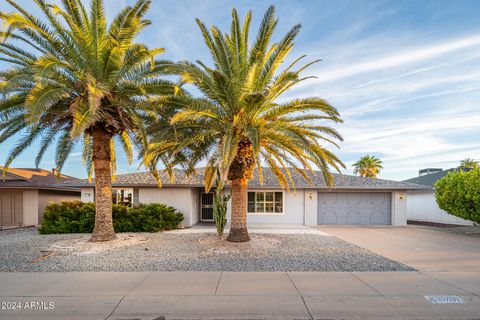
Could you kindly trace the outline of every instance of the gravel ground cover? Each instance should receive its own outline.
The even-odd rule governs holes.
[[[413,271],[414,269],[334,237],[312,233],[295,234],[291,233],[276,234],[272,233],[252,233],[250,242],[237,244],[228,242],[209,232],[197,233],[176,231],[159,233],[146,233],[118,234],[118,240],[106,243],[88,243],[89,235],[85,234],[55,235],[39,235],[33,227],[32,228],[0,231],[0,271],[13,272],[54,272],[77,271],[295,271]]]

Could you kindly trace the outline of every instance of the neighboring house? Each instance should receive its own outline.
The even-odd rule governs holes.
[[[429,188],[420,185],[379,179],[373,179],[347,175],[334,175],[336,188],[330,190],[325,184],[320,173],[312,177],[313,185],[305,181],[302,176],[292,170],[292,174],[296,189],[282,190],[276,178],[270,169],[264,168],[263,173],[263,185],[259,183],[256,173],[249,184],[247,221],[249,225],[256,224],[310,225],[325,224],[378,225],[406,225],[406,191],[412,190]],[[197,176],[187,177],[182,170],[175,170],[175,179],[171,183],[166,174],[162,173],[163,186],[161,190],[149,173],[134,173],[118,175],[113,183],[114,191],[114,201],[134,204],[163,203],[174,207],[184,214],[184,226],[189,227],[201,221],[213,221],[213,193],[204,193],[203,182],[203,169],[199,169]],[[85,180],[73,180],[64,185],[81,188],[82,201],[90,202],[94,201],[94,184]],[[228,184],[225,189],[228,193]],[[228,215],[230,217],[230,205]]]
[[[80,189],[59,184],[76,178],[64,175],[57,178],[52,171],[37,169],[9,168],[4,177],[0,177],[0,226],[20,226],[37,225],[41,223],[44,208],[52,201],[57,202],[75,200],[80,200]],[[0,171],[3,172],[3,168],[0,166]]]
[[[427,186],[430,188],[423,190],[411,190],[408,192],[407,209],[407,219],[411,221],[439,223],[446,224],[471,225],[474,223],[473,222],[451,215],[439,208],[435,199],[433,187],[436,181],[453,171],[457,169],[455,168],[444,170],[437,168],[429,168],[420,170],[417,177],[405,180],[403,182],[413,183]]]

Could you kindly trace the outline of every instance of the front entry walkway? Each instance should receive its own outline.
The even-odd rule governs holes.
[[[476,319],[480,313],[480,273],[465,274],[463,278],[457,276],[441,277],[436,273],[406,272],[266,272],[137,272],[81,272],[77,273],[0,273],[0,302],[7,307],[0,310],[0,319],[125,319],[159,320],[164,319],[358,319]],[[454,304],[434,303],[449,300]],[[432,297],[437,295],[453,295],[453,297]],[[16,310],[11,307],[20,305]]]
[[[256,225],[252,226],[248,226],[248,232],[254,234],[313,234],[325,236],[330,236],[330,234],[324,232],[316,228],[306,226],[294,225]],[[196,233],[217,233],[216,228],[214,223],[199,223],[189,228],[183,229],[178,229],[167,232],[170,233],[177,233],[181,234]],[[229,226],[229,222],[225,227],[224,231],[224,235],[228,235],[230,224]]]

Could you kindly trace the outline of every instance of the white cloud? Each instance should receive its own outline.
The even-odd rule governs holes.
[[[384,161],[384,169],[380,176],[384,178],[402,180],[416,175],[421,168],[436,166],[447,168],[456,166],[461,159],[468,157],[480,159],[480,144],[474,137],[480,136],[480,72],[480,33],[470,36],[460,35],[443,39],[426,34],[412,33],[412,38],[399,33],[398,39],[379,34],[355,41],[336,39],[326,55],[330,57],[316,67],[315,73],[320,77],[308,82],[288,94],[288,99],[297,96],[321,96],[338,108],[345,122],[339,129],[345,140],[341,145],[340,156],[348,166],[347,173],[352,173],[351,165],[362,155],[371,154],[378,156]]]
[[[400,119],[381,119],[364,121],[354,120],[346,124],[341,131],[346,141],[341,145],[343,157],[348,159],[347,164],[351,173],[351,166],[358,156],[369,153],[380,157],[384,162],[384,170],[382,176],[394,179],[406,179],[419,169],[431,166],[451,167],[456,165],[462,159],[467,157],[480,158],[480,143],[469,141],[470,139],[451,139],[450,136],[459,136],[472,137],[479,135],[480,113],[456,114],[453,110],[451,113],[418,117],[411,117]]]
[[[443,96],[453,95],[462,93],[466,93],[474,91],[480,91],[480,86],[467,86],[462,88],[456,89],[446,89],[435,92],[424,94],[415,95],[411,96],[405,95],[405,98],[401,96],[397,96],[393,98],[389,98],[387,92],[386,98],[381,98],[366,103],[358,107],[348,108],[345,112],[341,113],[346,117],[351,117],[356,115],[360,115],[364,114],[368,112],[378,112],[387,109],[397,109],[393,107],[395,106],[400,107],[405,106],[406,103],[415,101],[423,99],[432,98]],[[441,109],[438,111],[442,111]]]
[[[427,46],[406,51],[388,57],[382,58],[374,56],[376,58],[366,61],[347,66],[343,66],[335,70],[323,73],[318,77],[317,81],[329,81],[338,80],[367,72],[371,72],[394,67],[401,65],[422,61],[433,58],[462,49],[480,45],[480,34],[456,40],[450,40],[443,43],[431,46]]]

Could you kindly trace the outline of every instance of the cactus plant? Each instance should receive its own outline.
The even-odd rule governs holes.
[[[217,187],[214,198],[213,211],[213,215],[218,235],[223,236],[225,226],[227,222],[227,216],[226,218],[227,210],[227,204],[231,197],[230,193],[229,195],[222,194],[222,188]]]

